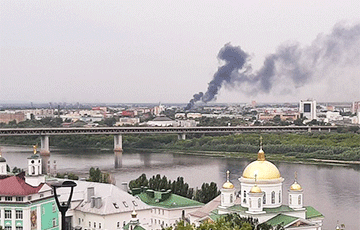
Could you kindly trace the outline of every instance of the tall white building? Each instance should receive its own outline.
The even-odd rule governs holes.
[[[311,99],[307,99],[309,100],[301,100],[300,103],[299,111],[300,113],[300,117],[306,117],[308,121],[309,120],[312,120],[317,119],[316,110],[316,101]]]

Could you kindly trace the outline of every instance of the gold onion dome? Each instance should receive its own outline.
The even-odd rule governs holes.
[[[225,189],[233,189],[234,187],[234,186],[229,180],[229,176],[230,172],[228,170],[227,172],[227,181],[223,184],[222,188]]]
[[[294,191],[298,191],[302,190],[302,188],[300,184],[298,183],[297,182],[297,172],[295,172],[295,179],[294,183],[290,186],[290,190]]]
[[[256,185],[255,185],[251,188],[250,193],[262,193],[262,190]]]
[[[290,190],[297,191],[302,190],[302,188],[300,184],[299,185],[296,181],[290,186]]]
[[[243,177],[249,179],[255,179],[255,175],[257,175],[257,179],[260,180],[278,179],[281,176],[279,171],[277,167],[272,163],[266,160],[265,161],[265,156],[264,152],[261,147],[258,153],[258,159],[247,166],[243,172]]]

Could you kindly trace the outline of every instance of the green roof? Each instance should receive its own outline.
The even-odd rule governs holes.
[[[229,210],[235,212],[243,212],[248,210],[248,208],[244,207],[243,207],[239,204],[232,206],[227,208],[227,210]]]
[[[36,159],[41,158],[39,154],[33,154],[29,157],[27,158],[29,159]]]
[[[282,224],[280,225],[285,226],[293,222],[299,218],[282,214],[279,214],[267,221],[265,222],[273,226],[277,226],[278,224]]]
[[[263,210],[267,213],[275,213],[290,212],[294,211],[295,210],[286,205],[281,205],[280,207],[270,208],[263,208]]]
[[[306,207],[306,219],[319,218],[319,217],[323,218],[324,216],[318,211],[314,208],[310,206],[306,206],[305,209]]]
[[[201,206],[204,204],[203,203],[180,196],[175,194],[171,194],[171,193],[166,196],[161,195],[166,193],[164,192],[159,192],[155,191],[154,193],[154,197],[151,197],[148,193],[144,192],[136,195],[145,203],[151,206],[154,206],[166,208],[173,208],[186,207],[197,206]]]
[[[146,229],[140,226],[141,225],[137,225],[132,229],[135,230],[146,230]],[[123,228],[125,230],[129,230],[130,228],[130,223],[126,224]]]

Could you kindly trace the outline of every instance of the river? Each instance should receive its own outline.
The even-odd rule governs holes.
[[[156,174],[166,175],[168,179],[175,180],[178,176],[182,176],[187,183],[192,187],[199,187],[205,182],[216,182],[219,188],[225,182],[227,169],[231,172],[230,179],[238,191],[240,187],[238,179],[241,175],[244,169],[250,161],[241,159],[187,155],[171,153],[123,153],[123,166],[119,169],[114,169],[114,156],[112,152],[104,152],[65,150],[51,150],[51,163],[56,159],[58,172],[72,172],[83,177],[87,176],[90,167],[98,167],[103,171],[109,172],[115,177],[117,185],[120,186],[122,182],[127,182],[138,177],[144,172],[148,178]],[[298,181],[302,186],[304,190],[304,204],[312,206],[322,213],[325,217],[323,230],[334,230],[337,222],[345,224],[347,230],[359,229],[360,223],[360,166],[325,165],[273,162],[279,168],[281,175],[285,180],[283,184],[283,199],[287,204],[287,190],[294,181],[294,172],[296,171],[298,175]],[[31,155],[32,151],[31,147],[2,146],[2,154],[12,169],[14,166],[26,169],[27,165],[26,158]]]

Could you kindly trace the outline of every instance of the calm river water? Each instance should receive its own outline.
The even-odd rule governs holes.
[[[184,177],[185,182],[189,183],[190,187],[199,187],[205,182],[216,182],[219,188],[226,181],[226,171],[231,170],[230,179],[238,191],[240,186],[238,179],[241,175],[244,169],[250,161],[241,159],[221,158],[185,155],[170,153],[123,153],[123,166],[119,169],[114,169],[114,154],[110,152],[71,151],[73,150],[62,151],[51,150],[51,162],[57,160],[57,172],[72,172],[86,178],[90,167],[98,167],[103,171],[108,171],[115,177],[117,185],[120,186],[122,182],[128,182],[144,173],[149,177],[156,174],[166,175],[169,179],[173,180],[180,176]],[[351,230],[360,229],[360,166],[354,166],[350,167],[334,165],[294,164],[290,163],[273,162],[279,169],[283,178],[285,179],[283,186],[284,191],[283,199],[287,204],[287,190],[294,181],[294,172],[298,172],[298,181],[302,186],[304,190],[304,201],[305,205],[311,205],[325,215],[324,229],[329,230],[335,229],[337,221],[345,224],[347,230]],[[2,146],[2,155],[7,161],[11,168],[15,166],[22,168],[27,168],[27,162],[26,158],[31,155],[32,151],[31,147]]]

